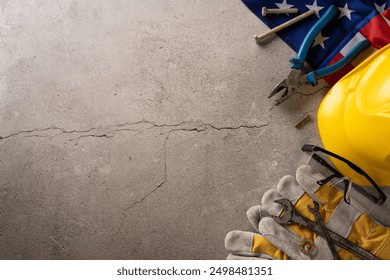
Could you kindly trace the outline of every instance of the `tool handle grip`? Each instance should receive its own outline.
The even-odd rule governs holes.
[[[294,24],[314,14],[315,13],[314,10],[310,10],[306,12],[284,23],[276,27],[261,35],[257,36],[255,36],[255,41],[256,39],[257,44],[261,44],[262,40]]]
[[[290,59],[291,64],[291,68],[296,69],[300,69],[302,68],[307,55],[312,43],[317,35],[333,18],[338,12],[338,9],[333,5],[332,5],[328,7],[328,8],[319,20],[314,24],[305,37],[297,54],[296,58],[294,58]]]
[[[335,63],[331,65],[311,72],[307,74],[306,78],[308,83],[314,86],[318,84],[318,79],[320,79],[330,75],[338,71],[343,68],[353,60],[359,53],[365,49],[370,46],[370,42],[368,40],[364,39],[364,40],[360,42],[343,58]]]
[[[380,258],[368,251],[367,251],[361,247],[347,239],[331,231],[328,231],[329,235],[333,242],[341,247],[346,250],[352,253],[360,258],[364,260],[380,260]]]

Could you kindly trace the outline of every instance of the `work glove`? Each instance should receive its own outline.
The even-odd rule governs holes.
[[[261,235],[257,233],[236,230],[230,232],[226,235],[225,242],[225,247],[229,254],[227,258],[229,260],[251,260],[249,259],[275,260],[273,259],[286,260],[290,258],[287,255]]]
[[[283,207],[273,201],[283,198],[290,200],[296,209],[314,222],[316,217],[307,209],[308,205],[313,205],[313,201],[319,202],[320,206],[319,212],[322,219],[328,229],[348,239],[359,246],[382,259],[390,259],[390,229],[378,223],[369,215],[361,210],[366,208],[356,202],[349,204],[344,201],[344,193],[329,183],[322,186],[316,183],[323,178],[322,174],[315,172],[308,164],[298,168],[295,178],[291,176],[286,176],[281,179],[276,189],[266,192],[262,198],[261,205],[250,208],[247,213],[247,217],[253,226],[269,241],[292,259],[333,259],[332,253],[325,239],[307,229],[296,224],[286,225],[277,224],[270,215],[278,216],[282,215]],[[352,253],[341,248],[337,248],[340,259],[360,259]]]
[[[279,216],[283,210],[282,205],[273,202],[278,199],[285,198],[291,201],[297,210],[315,222],[313,214],[308,210],[307,205],[313,205],[313,199],[320,204],[320,216],[328,228],[382,259],[390,259],[389,229],[379,224],[369,215],[363,211],[367,205],[361,205],[355,199],[351,199],[351,205],[344,202],[344,193],[329,183],[323,186],[318,185],[317,181],[323,179],[322,175],[315,172],[310,166],[306,165],[297,169],[296,179],[291,176],[285,176],[279,183],[276,189],[272,189],[265,193],[259,205],[250,208],[247,213],[248,218],[259,234],[237,231],[229,232],[225,240],[225,247],[230,253],[228,258],[232,259],[245,258],[276,259],[333,259],[332,253],[325,239],[307,229],[295,224],[287,225],[277,224],[270,215]],[[337,247],[340,259],[360,259],[348,251]],[[377,211],[382,216],[386,216]]]

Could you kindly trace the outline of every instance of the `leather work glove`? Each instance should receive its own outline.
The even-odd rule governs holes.
[[[307,205],[313,205],[313,199],[320,204],[319,212],[327,228],[349,240],[382,259],[390,259],[390,229],[379,224],[369,215],[363,211],[366,207],[356,202],[349,204],[344,202],[344,193],[329,183],[323,186],[318,185],[317,181],[324,178],[321,174],[316,173],[309,165],[299,167],[295,178],[291,176],[286,176],[280,180],[276,190],[272,189],[265,193],[260,205],[252,207],[247,212],[248,219],[260,234],[244,234],[238,231],[229,233],[226,237],[225,246],[232,255],[249,256],[248,252],[258,257],[264,257],[262,253],[267,252],[268,259],[333,259],[331,251],[325,239],[305,228],[295,224],[285,225],[277,224],[270,215],[279,216],[283,210],[282,205],[273,202],[281,197],[290,200],[297,210],[315,222],[313,214],[308,210]],[[340,259],[359,259],[356,255],[336,246]]]
[[[253,259],[272,260],[277,259],[282,260],[286,260],[290,258],[276,247],[264,237],[259,234],[251,232],[234,230],[230,232],[226,235],[225,242],[225,247],[229,254],[227,258],[229,260],[244,260]]]

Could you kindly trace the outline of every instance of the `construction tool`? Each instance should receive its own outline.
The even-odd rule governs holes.
[[[281,204],[284,208],[280,216],[273,216],[274,221],[282,225],[297,224],[325,238],[326,238],[323,233],[318,222],[314,222],[296,210],[290,200],[286,199],[279,199],[274,201],[276,203]],[[362,259],[373,260],[378,260],[379,258],[371,253],[360,247],[349,240],[330,230],[326,229],[327,232],[331,241],[346,250],[354,254]]]
[[[300,21],[310,16],[315,14],[315,12],[314,10],[310,10],[306,12],[284,23],[280,25],[261,35],[255,36],[255,39],[257,44],[261,44],[263,40],[276,33]]]
[[[321,79],[338,71],[348,64],[362,51],[371,45],[368,40],[362,40],[343,58],[332,65],[312,71],[306,74],[302,71],[308,52],[316,36],[339,12],[337,8],[333,5],[331,5],[313,27],[309,31],[305,37],[295,58],[290,59],[292,69],[288,76],[277,85],[269,95],[268,99],[279,93],[281,96],[277,101],[277,105],[281,104],[293,94],[298,93],[305,95],[310,95],[315,93],[322,89],[325,86],[318,86],[318,80]]]
[[[310,115],[306,112],[303,117],[302,117],[296,122],[294,126],[296,126],[294,127],[298,129],[300,128],[308,122],[309,122],[311,118],[310,119]]]
[[[298,13],[298,9],[297,8],[283,9],[269,9],[266,7],[262,7],[262,16],[267,16],[269,14],[293,14]]]
[[[274,97],[272,96],[278,95],[278,98],[274,101],[276,101],[275,106],[279,105],[289,98],[295,94],[308,95],[312,95],[323,89],[323,88],[327,86],[326,82],[321,83],[316,86],[312,86],[306,82],[307,80],[306,76],[303,71],[294,69],[290,71],[287,77],[277,84],[271,92],[268,97],[269,98]]]
[[[314,205],[314,208],[309,205],[307,206],[309,211],[314,215],[316,219],[316,223],[318,224],[323,236],[325,239],[329,248],[330,249],[334,259],[339,260],[340,258],[337,250],[333,241],[330,237],[328,230],[325,225],[319,212],[319,204],[317,201],[313,201]]]

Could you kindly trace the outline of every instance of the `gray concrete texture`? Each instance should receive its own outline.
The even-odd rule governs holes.
[[[255,44],[253,36],[269,29],[238,0],[197,1],[193,0],[56,0],[1,0],[0,39],[0,259],[224,259],[227,255],[223,245],[227,231],[252,229],[244,214],[250,206],[258,204],[263,193],[274,186],[282,176],[293,173],[305,156],[300,150],[301,144],[318,141],[315,117],[321,94],[307,97],[297,96],[276,107],[266,96],[289,71],[288,59],[295,54],[279,38],[274,37],[261,47]],[[295,129],[294,124],[307,111],[313,120],[301,129]]]

